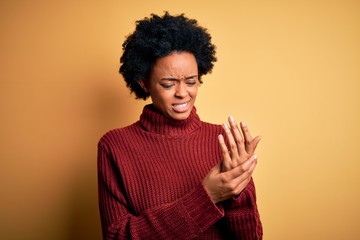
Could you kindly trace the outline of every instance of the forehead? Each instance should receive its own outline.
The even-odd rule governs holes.
[[[177,76],[186,76],[190,74],[195,75],[193,74],[197,75],[197,63],[195,58],[193,54],[188,52],[174,52],[169,55],[160,58],[156,61],[152,71],[152,74],[159,75],[159,77],[166,77],[162,75],[169,75],[174,77]]]

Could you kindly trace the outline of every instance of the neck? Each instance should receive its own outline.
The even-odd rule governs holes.
[[[201,122],[194,106],[188,118],[184,120],[176,120],[168,118],[159,111],[151,104],[145,106],[142,113],[140,117],[140,124],[146,131],[162,135],[176,136],[188,134],[197,130],[201,126]]]

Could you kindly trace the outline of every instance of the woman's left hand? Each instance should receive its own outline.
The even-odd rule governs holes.
[[[230,150],[228,148],[225,142],[224,136],[221,133],[219,136],[219,142],[222,153],[223,159],[222,170],[223,172],[228,171],[236,167],[246,161],[249,157],[253,155],[259,142],[262,138],[259,136],[254,137],[256,138],[252,138],[249,130],[245,122],[241,122],[239,127],[236,123],[234,118],[231,115],[228,119],[229,123],[229,127],[226,123],[223,126],[225,132],[225,136],[227,140]]]

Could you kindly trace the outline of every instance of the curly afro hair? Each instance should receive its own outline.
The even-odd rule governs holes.
[[[149,18],[145,18],[136,22],[136,30],[130,35],[129,35],[123,44],[123,54],[120,59],[121,65],[119,71],[124,78],[128,88],[136,95],[136,99],[141,99],[146,100],[150,95],[143,90],[138,82],[141,79],[146,79],[157,59],[168,55],[175,51],[178,52],[184,51],[192,53],[197,61],[199,78],[201,84],[201,76],[211,72],[213,64],[216,60],[215,53],[215,46],[211,42],[211,37],[205,28],[198,25],[197,20],[188,18],[183,15],[173,16],[166,12],[162,17],[154,14]]]

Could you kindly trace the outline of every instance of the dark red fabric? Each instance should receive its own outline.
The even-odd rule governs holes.
[[[252,180],[239,196],[216,205],[210,199],[202,185],[202,181],[209,171],[221,158],[217,137],[222,131],[222,126],[201,122],[194,108],[188,119],[181,121],[172,121],[153,109],[152,105],[146,105],[139,121],[127,127],[110,131],[101,138],[98,145],[98,181],[100,214],[104,239],[262,239],[262,227],[257,208],[254,184]]]

